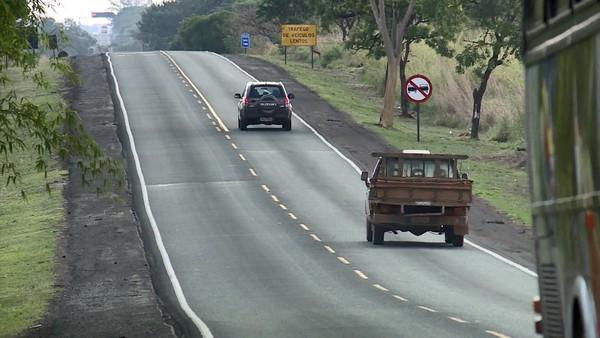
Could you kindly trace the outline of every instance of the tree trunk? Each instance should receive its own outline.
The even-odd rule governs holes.
[[[398,76],[395,74],[398,74],[398,60],[392,60],[388,59],[387,77],[384,96],[384,106],[382,112],[380,116],[380,125],[385,128],[393,128],[393,118],[395,109],[396,99],[396,91]]]
[[[473,110],[472,114],[471,137],[473,139],[478,139],[482,102],[483,97],[485,93],[490,76],[495,67],[488,66],[482,77],[481,82],[479,87],[473,90]]]
[[[410,42],[406,41],[404,48],[404,53],[403,57],[400,61],[399,66],[399,73],[401,85],[403,87],[407,80],[406,72],[406,68],[410,51]],[[401,117],[410,117],[409,110],[409,103],[403,92],[400,96],[401,110]]]

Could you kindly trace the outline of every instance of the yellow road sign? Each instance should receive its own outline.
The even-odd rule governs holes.
[[[317,42],[317,32],[316,25],[302,24],[295,25],[281,25],[281,46],[315,46]]]

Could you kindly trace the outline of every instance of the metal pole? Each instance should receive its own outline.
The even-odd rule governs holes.
[[[247,54],[247,48],[244,48],[244,54]]]
[[[417,103],[416,105],[417,117],[417,142],[420,142],[420,104]]]
[[[311,69],[314,69],[314,48],[315,47],[311,46]]]
[[[284,64],[287,64],[287,46],[285,46],[284,49]]]

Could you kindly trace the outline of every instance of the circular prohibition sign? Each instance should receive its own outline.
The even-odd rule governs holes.
[[[416,74],[408,78],[403,87],[403,92],[406,98],[413,103],[417,103],[417,104],[426,102],[431,97],[432,93],[432,85],[430,80],[425,76],[420,74]]]

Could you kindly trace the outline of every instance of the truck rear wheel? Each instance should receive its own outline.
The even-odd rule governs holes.
[[[452,241],[453,246],[456,247],[463,247],[464,240],[464,236],[462,235],[454,235],[454,237]]]
[[[378,227],[373,227],[373,244],[376,245],[382,245],[384,242],[384,230]]]
[[[373,233],[371,224],[367,219],[366,224],[366,238],[368,242],[372,242],[373,240]]]

